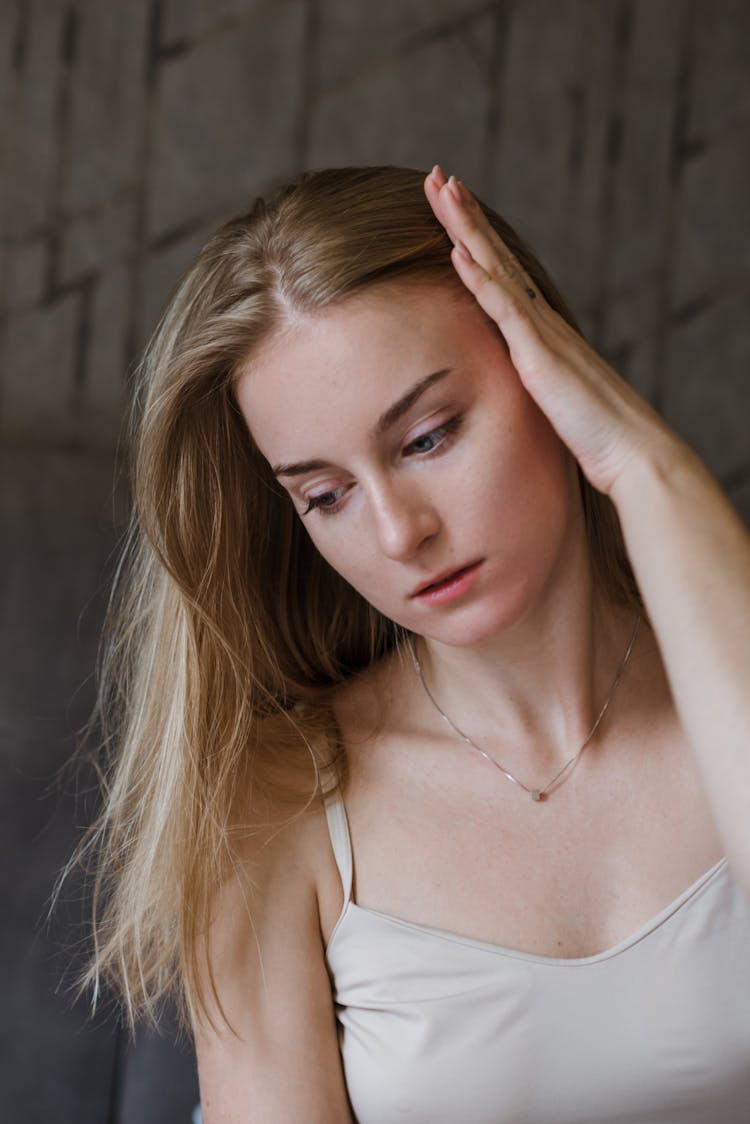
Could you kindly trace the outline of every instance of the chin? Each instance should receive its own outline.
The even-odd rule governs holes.
[[[468,604],[439,620],[426,621],[422,634],[427,638],[450,647],[461,648],[474,648],[490,643],[500,635],[519,623],[531,610],[536,600],[532,595],[527,582],[523,580],[513,592],[505,589],[502,595],[491,599],[484,597],[473,604]]]

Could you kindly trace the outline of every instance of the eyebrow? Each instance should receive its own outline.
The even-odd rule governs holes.
[[[452,368],[443,368],[424,377],[416,383],[381,415],[372,430],[372,436],[381,437],[407,412],[430,387],[451,373]],[[286,464],[282,463],[272,467],[273,475],[278,476],[296,476],[328,467],[328,463],[320,458],[299,462]]]

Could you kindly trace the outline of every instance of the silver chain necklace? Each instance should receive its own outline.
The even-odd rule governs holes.
[[[632,652],[641,618],[638,614],[628,647],[618,669],[607,697],[592,727],[580,748],[543,788],[530,788],[487,753],[459,728],[441,708],[428,687],[423,674],[422,667],[411,639],[408,641],[417,675],[430,701],[452,731],[478,752],[510,780],[531,795],[532,800],[536,802],[544,801],[557,782],[563,783],[571,775],[573,767],[593,737],[605,714],[616,691]]]

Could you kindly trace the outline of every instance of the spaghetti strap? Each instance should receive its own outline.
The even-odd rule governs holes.
[[[334,855],[341,878],[344,894],[344,909],[349,902],[351,897],[353,867],[352,848],[346,811],[340,790],[337,788],[325,798],[325,808],[330,838]]]

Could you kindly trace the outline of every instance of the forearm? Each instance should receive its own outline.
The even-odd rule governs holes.
[[[633,463],[623,474],[611,495],[620,516],[628,552],[658,641],[680,719],[698,761],[707,795],[728,856],[745,888],[750,892],[750,536],[720,487],[696,455],[681,442],[664,439],[653,452]]]

